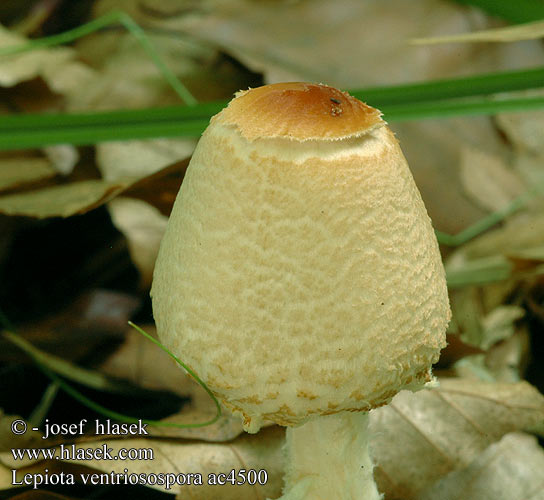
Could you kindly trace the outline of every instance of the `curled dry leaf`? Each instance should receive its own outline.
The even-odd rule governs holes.
[[[528,383],[504,384],[479,382],[474,380],[443,379],[439,390],[412,393],[404,391],[398,394],[388,406],[376,410],[371,413],[372,441],[371,446],[376,464],[375,475],[380,491],[385,492],[388,498],[401,498],[405,500],[416,498],[419,493],[449,472],[468,466],[483,450],[509,432],[524,429],[541,421],[544,417],[544,397]]]
[[[534,437],[519,433],[513,433],[505,436],[498,442],[491,445],[466,468],[453,472],[437,482],[418,496],[418,500],[544,500],[544,452]]]

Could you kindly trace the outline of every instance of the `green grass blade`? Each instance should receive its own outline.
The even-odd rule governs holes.
[[[459,246],[465,243],[484,232],[514,213],[525,207],[528,202],[536,195],[541,188],[540,185],[520,195],[514,199],[502,209],[496,211],[488,215],[459,233],[455,235],[450,235],[439,231],[435,231],[439,243],[448,246]]]
[[[101,373],[79,367],[70,362],[41,350],[37,348],[22,337],[13,333],[5,329],[2,333],[7,340],[18,347],[36,361],[51,368],[60,375],[75,382],[93,389],[109,392],[118,393],[125,393],[130,389],[129,385],[121,381],[110,378]]]
[[[0,150],[9,150],[41,147],[46,145],[57,144],[89,145],[100,142],[124,140],[143,139],[166,137],[198,137],[208,125],[208,120],[175,121],[177,120],[161,121],[139,121],[133,123],[129,121],[115,124],[82,126],[75,125],[56,128],[46,127],[27,130],[18,130],[12,133],[5,131],[0,131]]]
[[[544,97],[517,97],[513,98],[485,98],[465,100],[452,100],[421,103],[417,103],[413,105],[401,105],[386,107],[382,109],[385,119],[391,122],[437,118],[444,118],[457,116],[480,115],[490,115],[505,112],[515,112],[526,111],[544,108]]]
[[[0,133],[4,131],[24,131],[36,129],[42,129],[47,126],[51,128],[88,126],[109,126],[113,127],[127,123],[173,121],[208,120],[214,114],[220,111],[226,104],[223,100],[205,103],[201,103],[194,107],[182,106],[175,106],[156,108],[149,108],[129,110],[99,111],[91,111],[75,113],[34,113],[14,115],[4,115],[0,121]]]
[[[458,3],[472,5],[480,8],[491,14],[502,18],[513,23],[521,23],[534,21],[544,19],[544,2],[541,0],[518,0],[514,1],[510,0],[457,0]]]
[[[106,112],[73,115],[50,114],[26,116],[5,116],[0,127],[0,150],[9,150],[40,147],[52,144],[67,143],[77,145],[87,145],[105,141],[158,138],[159,137],[198,137],[209,123],[209,115],[203,118],[192,118],[200,113],[200,105],[194,108],[182,107],[175,107],[160,109]],[[419,103],[382,107],[385,119],[390,122],[469,115],[482,115],[513,111],[524,111],[544,108],[544,97],[517,97],[496,99],[484,98],[465,100],[455,100]],[[216,109],[219,103],[214,103],[205,110]]]
[[[461,268],[457,269],[449,269],[446,265],[446,276],[448,288],[453,289],[468,286],[475,286],[498,282],[508,279],[511,275],[513,266],[504,256],[491,256],[468,262]]]
[[[210,117],[226,105],[227,101],[215,101],[191,106],[177,106],[166,108],[61,114],[55,113],[6,116],[0,122],[0,150],[33,148],[51,144],[66,143],[85,145],[106,141],[163,137],[197,137],[205,128]],[[459,100],[443,100],[452,97],[478,96],[500,91],[517,90],[542,86],[544,79],[544,67],[528,70],[481,75],[474,77],[352,91],[353,95],[383,110],[387,120],[392,121],[457,116],[465,114],[487,114],[505,111],[518,111],[542,108],[542,98],[534,97],[503,99],[499,100],[486,98]],[[76,29],[84,29],[86,25]]]
[[[129,321],[128,324],[141,334],[160,348],[166,353],[179,365],[205,390],[213,401],[215,405],[217,410],[217,414],[215,419],[212,423],[216,421],[221,415],[221,408],[219,403],[217,399],[213,393],[194,371],[183,362],[170,351],[156,339],[151,336],[141,328],[133,323],[134,322]],[[206,425],[210,425],[208,424],[194,424],[199,426]]]
[[[544,67],[533,68],[533,69],[492,73],[462,78],[438,80],[427,82],[387,87],[376,87],[350,91],[352,95],[378,108],[388,105],[405,104],[412,104],[416,102],[434,101],[457,98],[483,95],[535,88],[540,88],[544,86]]]

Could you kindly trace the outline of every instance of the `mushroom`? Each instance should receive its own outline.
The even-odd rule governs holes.
[[[156,263],[152,291],[154,317],[161,340],[197,373],[230,410],[242,416],[244,429],[254,434],[266,422],[287,426],[284,500],[305,499],[341,500],[381,498],[374,483],[368,444],[368,411],[388,403],[401,389],[417,390],[432,380],[431,369],[445,343],[445,332],[450,314],[444,270],[431,222],[396,139],[377,110],[330,86],[306,83],[277,83],[241,92],[214,118],[198,143],[170,217]]]

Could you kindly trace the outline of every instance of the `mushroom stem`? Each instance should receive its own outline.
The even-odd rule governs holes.
[[[369,451],[369,436],[368,427],[369,417],[367,412],[343,412],[337,414],[317,417],[301,426],[287,429],[285,450],[286,454],[286,476],[284,494],[279,500],[378,500],[382,498],[377,489],[372,472],[373,466]]]

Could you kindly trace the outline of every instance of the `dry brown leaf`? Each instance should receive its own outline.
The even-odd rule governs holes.
[[[52,164],[53,168],[62,175],[67,175],[71,173],[79,160],[79,152],[75,146],[67,144],[59,144],[44,147],[43,151]]]
[[[135,176],[142,177],[153,174],[164,168],[188,157],[192,154],[196,141],[192,139],[185,140],[175,139],[155,139],[157,140],[111,142],[102,144],[97,147],[97,163],[103,178],[109,181]]]
[[[69,108],[73,110],[97,109],[138,108],[154,106],[163,106],[180,104],[180,97],[175,93],[150,57],[136,38],[123,29],[115,34],[107,33],[96,33],[78,43],[78,51],[83,57],[92,52],[91,59],[103,54],[99,61],[95,61],[100,66],[94,78],[87,81],[85,86],[75,90],[68,96]],[[170,33],[161,33],[156,31],[147,31],[146,36],[168,68],[183,82],[188,76],[202,71],[202,67],[212,63],[218,51],[207,44],[203,44],[185,37],[174,36]]]
[[[499,156],[493,155],[474,147],[462,147],[461,157],[460,172],[465,191],[478,203],[486,209],[492,211],[498,210],[503,208],[516,197],[525,192],[527,188],[515,172],[511,170]]]
[[[497,381],[504,382],[516,382],[522,379],[525,373],[530,353],[530,336],[526,326],[520,326],[517,330],[511,337],[500,343],[492,347],[486,356],[486,365],[489,371]]]
[[[125,197],[119,197],[109,202],[108,206],[113,224],[126,236],[131,259],[138,269],[141,277],[141,287],[150,288],[154,266],[160,243],[169,218],[160,213],[158,209],[143,201]]]
[[[139,179],[125,179],[115,181],[89,180],[60,185],[37,190],[13,194],[0,197],[0,212],[9,215],[20,215],[38,218],[59,217],[66,217],[87,212],[110,200]]]
[[[534,437],[519,433],[513,433],[505,436],[498,442],[490,446],[467,467],[461,470],[452,472],[429,488],[419,496],[419,500],[544,500],[544,452]]]
[[[0,160],[0,191],[17,187],[29,183],[51,178],[57,175],[57,171],[51,166],[51,162],[44,158],[32,157],[20,157],[18,158],[8,158]]]
[[[93,71],[82,63],[75,60],[76,54],[74,50],[66,47],[57,47],[48,49],[39,49],[12,56],[3,56],[0,62],[0,86],[10,87],[20,82],[30,80],[37,77],[42,77],[51,90],[59,94],[66,94],[79,88],[87,82],[93,75]],[[5,28],[0,26],[0,47],[20,46],[26,43],[26,39],[11,32]]]
[[[172,29],[179,29],[222,47],[255,71],[263,72],[267,82],[300,80],[317,81],[344,87],[384,83],[385,76],[389,84],[444,76],[461,71],[460,64],[464,65],[465,70],[471,57],[472,68],[488,55],[478,54],[470,46],[452,49],[448,47],[418,48],[408,46],[406,40],[415,36],[438,34],[450,31],[472,31],[475,26],[484,28],[489,25],[484,15],[450,3],[425,0],[408,4],[403,1],[395,0],[385,3],[378,0],[362,2],[350,0],[339,3],[325,0],[310,2],[207,2],[186,15],[168,15],[176,7],[163,7],[164,17],[154,19],[133,9],[140,22],[151,23]],[[95,12],[103,13],[100,3]],[[183,3],[174,2],[179,8]],[[107,0],[102,5],[112,4]],[[383,37],[384,29],[389,34]],[[421,23],[413,22],[421,18]]]
[[[419,492],[450,472],[469,465],[483,450],[509,432],[520,430],[540,422],[544,417],[544,397],[534,388],[525,382],[514,384],[496,384],[458,379],[443,379],[439,390],[414,393],[403,391],[393,399],[392,403],[371,413],[371,447],[376,464],[375,475],[380,491],[385,492],[388,498],[401,498],[405,500],[416,498]]]
[[[483,331],[481,340],[479,344],[482,349],[486,350],[498,342],[509,338],[514,334],[515,330],[514,323],[525,316],[525,309],[515,305],[502,305],[489,312],[482,320]]]

